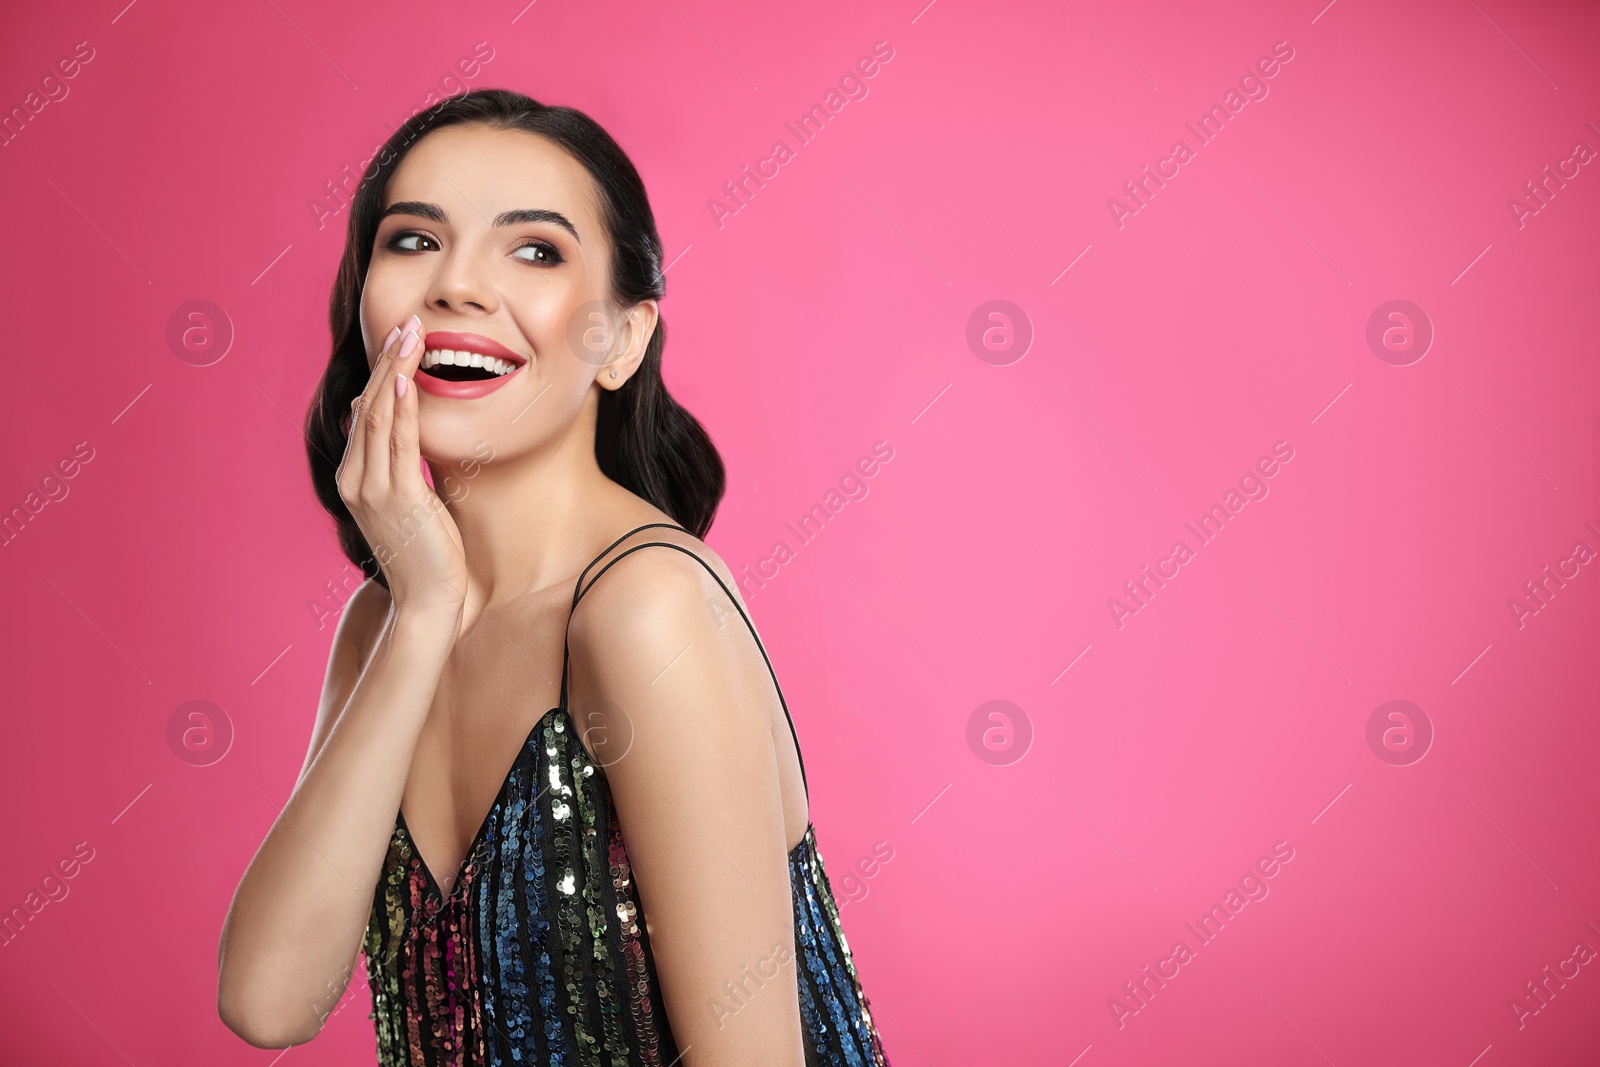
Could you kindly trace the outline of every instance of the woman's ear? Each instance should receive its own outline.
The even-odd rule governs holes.
[[[628,310],[618,324],[615,348],[616,356],[602,368],[598,380],[603,387],[610,389],[619,388],[628,381],[641,363],[657,325],[659,314],[657,300],[643,300]]]

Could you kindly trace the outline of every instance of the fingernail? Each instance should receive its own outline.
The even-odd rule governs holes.
[[[422,324],[420,318],[414,314],[406,321],[405,328],[415,331],[420,332]]]
[[[396,375],[396,396],[403,398],[407,391],[407,379],[402,375]]]
[[[398,355],[401,360],[409,358],[416,348],[420,341],[419,335],[413,330],[408,328],[404,335]]]
[[[400,328],[397,326],[391,329],[380,348],[380,355],[391,346],[400,333]]]

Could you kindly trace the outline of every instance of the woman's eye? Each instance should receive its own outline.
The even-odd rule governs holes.
[[[535,241],[518,248],[514,254],[527,262],[545,265],[553,265],[563,262],[563,258],[555,247],[547,242],[541,241]],[[532,256],[523,256],[522,252],[534,252]]]
[[[425,250],[406,242],[427,242],[432,244],[435,249],[439,248],[438,242],[428,235],[412,231],[401,231],[392,236],[386,247],[393,250],[416,251]]]
[[[393,235],[385,245],[386,249],[411,252],[436,251],[442,248],[438,241],[429,235],[415,231],[400,231]],[[552,266],[565,261],[556,247],[545,241],[534,241],[515,249],[514,256],[530,263]],[[523,255],[524,251],[532,254]]]

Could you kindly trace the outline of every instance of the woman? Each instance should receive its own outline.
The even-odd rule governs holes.
[[[220,939],[218,1008],[224,1022],[253,1046],[283,1048],[315,1037],[365,951],[380,1064],[886,1065],[815,842],[794,725],[727,566],[702,543],[724,488],[723,463],[700,425],[668,396],[661,377],[661,245],[641,180],[620,147],[586,115],[502,90],[477,90],[416,115],[392,137],[357,191],[330,313],[335,346],[307,419],[308,454],[319,499],[335,519],[345,554],[373,575],[348,602],[333,642],[320,709],[299,783],[241,881]]]

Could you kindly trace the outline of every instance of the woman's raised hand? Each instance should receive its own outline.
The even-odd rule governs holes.
[[[421,320],[415,315],[389,333],[363,392],[352,405],[351,428],[344,457],[336,475],[340,494],[371,548],[386,577],[395,609],[453,616],[462,612],[469,580],[460,533],[443,500],[422,477],[418,437],[417,390],[412,379],[425,348]]]

